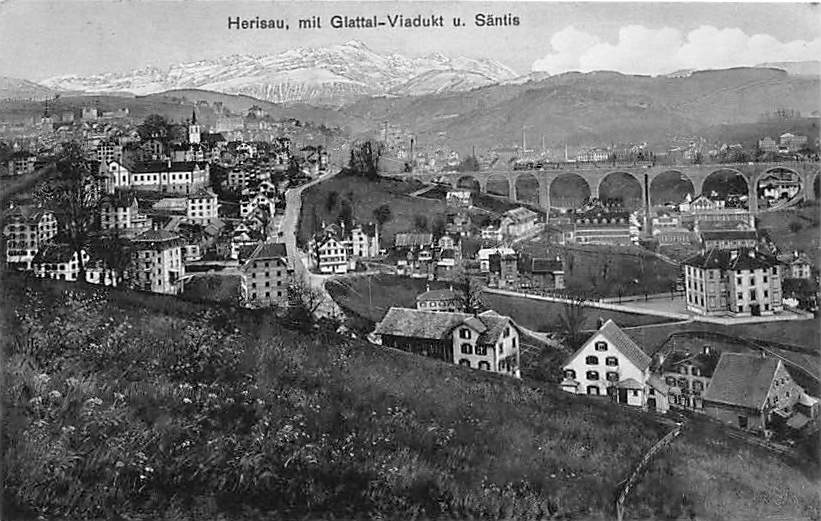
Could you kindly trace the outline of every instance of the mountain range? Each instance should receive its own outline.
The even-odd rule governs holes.
[[[354,41],[322,48],[296,48],[274,55],[236,55],[175,65],[164,70],[154,67],[148,67],[125,73],[108,73],[90,76],[69,75],[50,78],[41,83],[47,87],[57,90],[73,90],[98,93],[125,91],[141,95],[171,90],[195,88],[233,94],[241,94],[276,103],[302,101],[322,104],[339,105],[364,97],[391,95],[416,95],[447,91],[463,91],[516,78],[516,73],[505,65],[491,59],[453,58],[437,53],[421,57],[409,57],[398,54],[384,54],[376,52],[360,41]]]

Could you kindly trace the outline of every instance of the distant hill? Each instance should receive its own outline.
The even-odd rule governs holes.
[[[754,123],[761,114],[786,106],[808,115],[819,109],[819,79],[790,76],[783,70],[756,68],[737,68],[733,69],[694,72],[685,77],[658,77],[627,75],[615,72],[567,73],[521,83],[488,86],[465,92],[362,100],[344,108],[347,116],[374,121],[389,121],[415,131],[418,145],[437,143],[440,139],[464,152],[474,145],[482,147],[520,143],[523,126],[531,143],[540,143],[543,134],[548,147],[556,149],[569,145],[594,145],[634,141],[666,144],[671,136],[690,134],[709,126]]]
[[[780,69],[785,71],[792,76],[802,76],[817,77],[821,76],[821,61],[813,61],[787,62],[770,62],[757,65],[757,67],[766,67]]]
[[[34,82],[4,76],[0,76],[0,100],[43,100],[51,98],[56,94],[56,91]]]

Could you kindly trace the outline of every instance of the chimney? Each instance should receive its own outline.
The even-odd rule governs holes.
[[[703,354],[707,355],[711,354],[711,346],[708,345],[704,345],[703,348]]]
[[[429,282],[426,282],[426,292],[429,292],[430,290],[430,286]]]
[[[598,317],[597,320],[597,329],[601,329],[604,325],[605,324],[605,320],[601,317]]]

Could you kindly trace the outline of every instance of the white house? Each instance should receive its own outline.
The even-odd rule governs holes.
[[[661,386],[655,386],[649,383],[651,358],[625,333],[610,319],[574,353],[569,358],[564,366],[564,379],[561,383],[561,388],[567,392],[597,396],[609,396],[619,403],[641,407],[651,407],[663,413],[666,408],[666,397],[660,397]],[[651,387],[653,391],[653,400],[647,402]]]
[[[348,262],[347,249],[344,244],[330,234],[320,239],[315,247],[317,259],[315,259],[316,265],[320,273],[329,274],[345,274],[348,270]]]
[[[489,260],[491,255],[498,254],[502,256],[515,255],[516,253],[514,249],[507,247],[497,247],[493,248],[483,248],[478,251],[477,258],[480,263],[480,271],[487,274],[490,270],[490,265]]]

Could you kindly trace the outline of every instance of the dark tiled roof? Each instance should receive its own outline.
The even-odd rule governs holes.
[[[258,259],[276,259],[280,258],[284,259],[287,258],[287,254],[286,245],[283,243],[263,243],[258,245],[251,255],[249,256],[249,260]]]
[[[532,273],[550,273],[563,270],[563,265],[561,260],[542,258],[532,258],[532,267],[531,269]]]
[[[780,362],[776,358],[738,353],[724,353],[721,357],[703,399],[707,401],[759,410],[763,408],[767,395]]]
[[[767,253],[750,248],[740,248],[736,250],[712,248],[706,252],[689,258],[683,262],[684,264],[704,269],[741,270],[767,269],[781,264],[775,257]],[[732,257],[735,250],[736,256]]]
[[[434,340],[441,340],[446,338],[454,328],[463,324],[471,327],[480,332],[479,343],[484,344],[494,344],[503,331],[505,326],[512,323],[509,318],[497,314],[491,311],[475,316],[463,313],[424,311],[406,308],[391,307],[381,322],[377,324],[375,333],[414,338],[420,338]]]
[[[6,217],[20,217],[30,222],[36,222],[44,215],[51,212],[50,210],[34,205],[17,205],[5,212]]]
[[[734,240],[755,239],[757,238],[757,234],[755,230],[747,230],[729,229],[721,230],[713,229],[711,230],[701,232],[701,237],[703,241],[714,240]]]
[[[70,262],[75,252],[69,244],[61,243],[51,243],[40,249],[33,260],[33,263],[37,264],[44,263],[63,263]]]
[[[209,188],[201,188],[194,192],[187,195],[187,199],[194,199],[213,198],[217,195]]]

